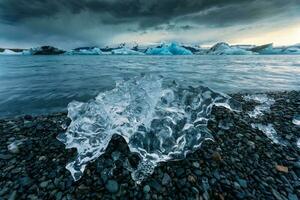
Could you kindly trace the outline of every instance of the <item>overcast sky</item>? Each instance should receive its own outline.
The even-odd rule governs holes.
[[[0,0],[0,47],[29,47],[47,44],[65,48],[72,48],[77,46],[116,44],[123,42],[151,43],[165,41],[174,41],[205,45],[210,45],[220,41],[228,42],[233,44],[242,43],[262,44],[272,42],[276,45],[300,43],[300,0]]]

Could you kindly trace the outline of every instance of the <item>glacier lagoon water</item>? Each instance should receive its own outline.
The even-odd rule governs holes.
[[[276,90],[300,90],[300,56],[279,55],[263,56],[198,56],[193,56],[0,56],[0,117],[13,116],[25,114],[46,114],[59,111],[66,111],[67,106],[72,100],[87,101],[94,98],[101,92],[113,89],[116,81],[127,79],[143,74],[152,74],[165,76],[164,81],[168,81],[175,80],[183,85],[190,85],[194,86],[203,85],[215,90],[226,93],[243,92],[271,91]]]

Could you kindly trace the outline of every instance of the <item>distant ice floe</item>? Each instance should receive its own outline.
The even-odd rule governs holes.
[[[273,143],[278,144],[284,144],[279,142],[279,138],[276,131],[273,126],[272,124],[265,125],[259,124],[255,124],[253,123],[251,124],[252,128],[256,128],[263,132],[268,138],[272,140]]]
[[[169,44],[163,44],[159,47],[151,48],[147,49],[145,53],[148,55],[192,55],[193,53],[189,50],[181,46],[176,43],[173,43]]]
[[[295,115],[297,116],[294,116],[292,123],[293,121],[293,125],[294,124],[298,126],[300,126],[300,115]]]
[[[229,44],[225,43],[218,43],[212,47],[208,50],[207,54],[214,55],[251,55],[255,54],[254,52],[250,51],[237,47],[229,46]]]
[[[273,98],[269,98],[266,94],[253,94],[255,95],[250,95],[244,96],[244,100],[248,101],[252,101],[252,100],[258,103],[260,103],[260,105],[255,106],[254,110],[249,112],[248,111],[248,115],[252,118],[256,118],[263,115],[265,113],[263,112],[268,112],[270,111],[270,107],[275,103],[275,100]]]
[[[115,49],[111,51],[111,54],[116,55],[144,55],[144,53],[130,49],[126,47],[122,47],[124,48]]]
[[[192,152],[200,147],[204,141],[212,139],[210,132],[207,127],[207,123],[211,116],[211,111],[213,106],[223,106],[232,110],[240,110],[240,104],[225,94],[218,93],[206,87],[190,87],[186,88],[176,84],[168,86],[163,86],[161,77],[151,76],[144,76],[125,81],[118,82],[115,89],[101,93],[96,98],[86,103],[74,101],[68,105],[68,116],[72,121],[65,133],[59,135],[57,139],[65,144],[67,149],[72,148],[76,148],[78,154],[76,159],[68,164],[66,167],[71,173],[74,179],[77,180],[81,178],[87,164],[95,160],[104,153],[113,135],[117,134],[123,137],[128,144],[130,151],[138,154],[141,160],[136,169],[130,169],[133,180],[139,183],[145,178],[153,173],[154,169],[158,163],[174,159],[181,159],[185,157],[188,152]]]
[[[0,55],[22,55],[22,52],[16,52],[9,49],[6,49],[2,52],[0,52]]]
[[[103,54],[101,50],[99,49],[101,48],[94,47],[92,48],[80,48],[71,50],[66,52],[65,54],[68,55],[99,55]]]

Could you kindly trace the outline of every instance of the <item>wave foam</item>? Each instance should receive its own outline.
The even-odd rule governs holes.
[[[267,95],[263,94],[256,94],[252,95],[248,95],[244,97],[244,100],[249,101],[253,100],[254,101],[258,103],[260,103],[260,105],[255,106],[254,110],[249,112],[248,111],[248,115],[252,118],[256,118],[263,115],[265,111],[266,112],[270,112],[270,108],[275,102],[276,101],[272,98],[269,98]]]

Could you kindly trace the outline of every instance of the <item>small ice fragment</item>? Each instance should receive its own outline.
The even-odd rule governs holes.
[[[300,148],[300,139],[298,139],[297,142],[297,147]]]
[[[7,147],[9,152],[14,153],[15,153],[15,154],[20,152],[19,147],[23,142],[23,140],[18,140],[20,141],[15,141],[8,145]]]
[[[292,120],[293,124],[298,125],[296,126],[300,126],[300,115],[296,115],[293,120],[293,122]]]
[[[229,120],[220,120],[218,126],[220,128],[224,130],[229,130],[231,125],[233,125],[227,121]]]
[[[258,103],[260,103],[260,105],[255,106],[254,110],[249,112],[248,111],[248,115],[252,118],[256,118],[263,115],[265,111],[266,112],[269,112],[270,110],[271,104],[272,106],[275,102],[276,101],[272,98],[269,98],[267,95],[263,94],[253,94],[255,95],[250,95],[244,96],[244,100],[249,101],[253,100],[254,101]]]
[[[252,124],[254,123],[251,124],[252,128],[256,128],[263,132],[269,139],[271,139],[273,143],[280,144],[279,139],[277,135],[277,133],[272,124],[265,125],[259,124]]]

